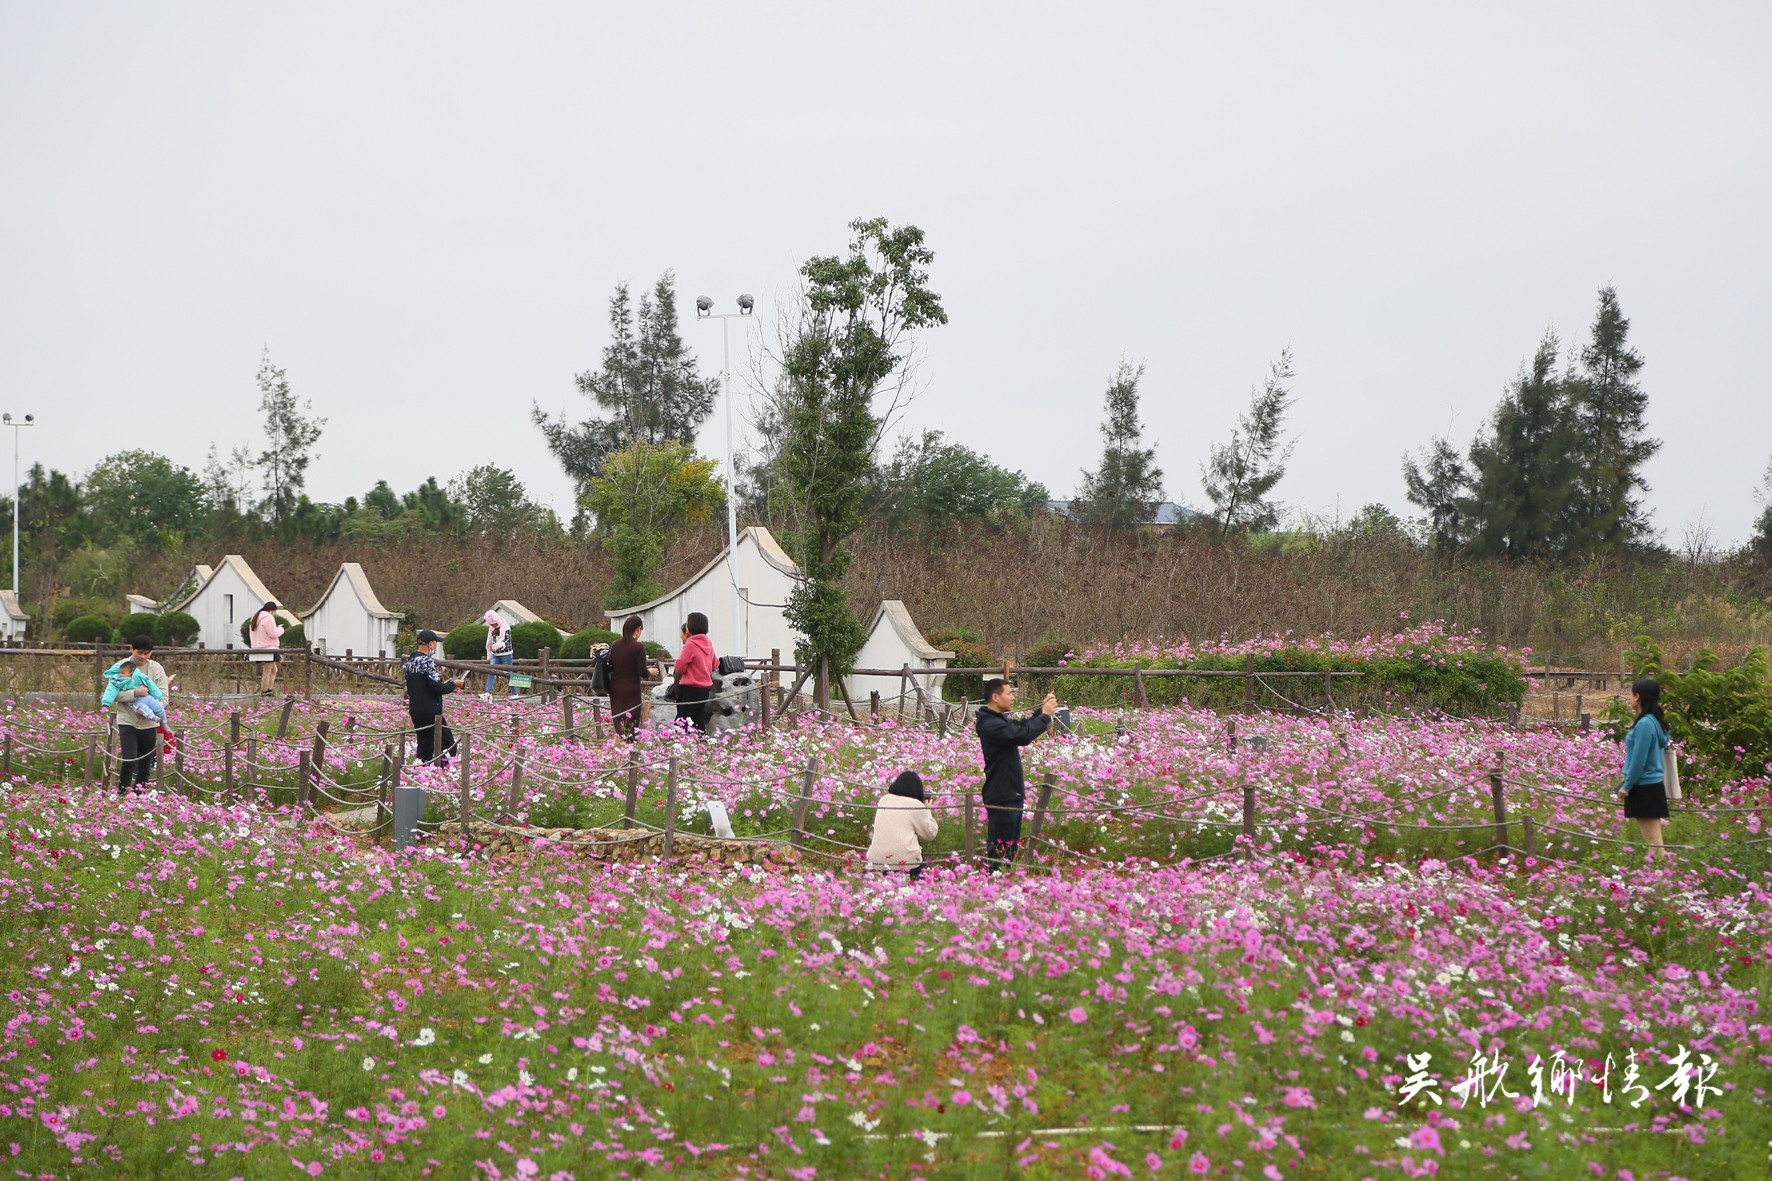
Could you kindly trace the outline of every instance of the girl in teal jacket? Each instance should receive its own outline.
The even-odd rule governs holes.
[[[1652,846],[1663,846],[1663,829],[1670,814],[1664,784],[1664,756],[1670,737],[1660,701],[1661,687],[1653,678],[1642,678],[1632,685],[1632,701],[1638,716],[1626,736],[1623,778],[1618,794],[1623,803],[1625,817],[1636,819],[1645,841]]]

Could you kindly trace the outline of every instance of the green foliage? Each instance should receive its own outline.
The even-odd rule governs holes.
[[[520,623],[511,629],[515,657],[524,661],[538,658],[540,649],[545,647],[555,654],[562,646],[563,638],[559,630],[551,624],[544,621]],[[481,625],[481,647],[474,659],[484,659],[484,625]]]
[[[1462,458],[1445,438],[1435,437],[1419,462],[1413,457],[1406,456],[1403,463],[1403,473],[1408,500],[1425,511],[1436,548],[1443,552],[1450,550],[1461,542],[1465,534],[1464,497],[1471,477]]]
[[[463,524],[467,530],[484,535],[509,538],[524,532],[545,532],[558,526],[550,511],[530,501],[525,488],[513,472],[491,465],[481,465],[455,478],[448,486],[448,495],[461,507]]]
[[[64,632],[74,620],[83,616],[96,616],[107,620],[114,624],[120,616],[114,605],[105,601],[81,597],[61,599],[55,605],[51,614],[51,623],[58,632]]]
[[[488,629],[484,623],[471,622],[456,627],[447,633],[442,642],[442,648],[446,657],[453,660],[483,661],[485,657],[485,646]]]
[[[796,656],[805,664],[828,660],[833,676],[847,671],[865,639],[865,629],[848,604],[840,584],[853,556],[846,542],[861,525],[873,459],[883,422],[874,413],[874,398],[888,388],[902,389],[902,366],[915,331],[947,322],[939,297],[928,286],[927,268],[934,257],[916,226],[893,228],[882,218],[855,221],[847,257],[814,257],[800,269],[806,286],[800,320],[785,351],[770,410],[782,428],[776,465],[791,508],[793,553],[805,579],[790,593],[786,617],[807,639]],[[829,689],[821,675],[818,696],[825,700]]]
[[[649,640],[642,640],[642,646],[647,655],[655,659],[670,659],[674,654],[660,643]]]
[[[112,638],[119,644],[129,644],[138,635],[145,635],[158,642],[159,615],[147,613],[134,613],[124,615],[116,624]]]
[[[301,649],[305,644],[305,629],[303,624],[297,622],[285,625],[285,631],[279,639],[280,648]]]
[[[607,629],[592,627],[575,632],[562,643],[558,655],[563,659],[585,659],[590,655],[591,647],[595,644],[613,644],[620,638],[618,634]]]
[[[1577,468],[1575,423],[1568,388],[1556,375],[1559,341],[1547,331],[1528,367],[1522,370],[1493,414],[1489,433],[1471,444],[1472,488],[1461,507],[1472,524],[1471,548],[1480,553],[1521,557],[1560,553],[1569,545]]]
[[[589,419],[576,425],[547,417],[537,405],[531,416],[566,473],[583,486],[603,472],[605,463],[616,453],[639,444],[691,443],[713,407],[718,391],[717,380],[700,376],[694,359],[680,338],[673,273],[667,271],[639,302],[637,323],[627,283],[618,284],[609,304],[610,344],[605,348],[600,370],[576,375],[577,389],[611,417]]]
[[[1074,646],[1064,641],[1049,639],[1036,645],[1023,655],[1021,663],[1029,667],[1062,667],[1074,651]],[[1026,688],[1030,694],[1043,697],[1045,693],[1056,689],[1056,676],[1038,674],[1025,677]]]
[[[1599,305],[1588,344],[1580,351],[1580,372],[1568,379],[1579,461],[1574,482],[1572,544],[1579,549],[1612,548],[1648,537],[1651,528],[1638,494],[1649,490],[1640,469],[1660,448],[1660,442],[1646,437],[1647,394],[1634,381],[1645,362],[1626,342],[1630,322],[1621,311],[1615,288],[1609,285],[1599,292]]]
[[[940,431],[926,431],[918,438],[901,438],[890,463],[875,473],[875,506],[894,526],[909,524],[937,532],[959,522],[988,520],[1007,514],[1028,514],[1043,506],[1050,497],[1046,488],[1017,471],[1010,471],[991,462],[988,457],[958,444],[944,443]]]
[[[1460,714],[1485,714],[1509,702],[1523,702],[1526,686],[1517,661],[1492,652],[1445,654],[1426,646],[1406,654],[1364,657],[1287,647],[1271,655],[1258,655],[1253,663],[1257,674],[1284,671],[1321,673],[1327,671],[1360,672],[1360,679],[1335,682],[1337,704],[1391,712],[1429,707]],[[1145,679],[1146,700],[1152,705],[1173,705],[1185,701],[1197,707],[1231,708],[1245,701],[1245,682],[1243,677],[1154,677]],[[1081,671],[1058,676],[1056,690],[1061,698],[1080,705],[1113,706],[1137,703],[1137,689],[1131,676],[1093,677]],[[1074,668],[1184,668],[1242,673],[1246,667],[1245,655],[1204,655],[1183,663],[1171,656],[1118,657],[1098,656],[1071,663]],[[1315,708],[1325,705],[1321,680],[1290,677],[1257,684],[1257,703],[1283,707],[1289,700]]]
[[[1104,419],[1099,430],[1105,443],[1098,469],[1085,473],[1073,510],[1079,520],[1118,531],[1151,520],[1162,497],[1162,472],[1155,464],[1155,449],[1141,447],[1142,429],[1138,416],[1139,392],[1137,391],[1145,369],[1123,360],[1111,379],[1105,398]]]
[[[200,522],[203,506],[203,484],[193,472],[156,453],[131,449],[105,458],[90,471],[81,489],[101,540],[125,539],[158,546],[166,539],[190,534]]]
[[[955,655],[948,663],[954,667],[989,667],[1000,662],[979,642],[975,631],[964,628],[934,630],[925,634],[929,643],[939,649],[953,651]],[[949,701],[971,700],[980,702],[983,697],[983,677],[977,674],[954,674],[943,677],[943,699]]]
[[[112,620],[98,615],[83,615],[69,622],[63,630],[63,638],[68,641],[78,643],[110,642],[116,628]]]
[[[1202,465],[1202,486],[1212,502],[1222,538],[1234,529],[1258,531],[1272,530],[1278,521],[1278,509],[1265,498],[1283,477],[1292,446],[1280,446],[1283,418],[1293,399],[1286,384],[1294,378],[1289,347],[1272,364],[1262,390],[1252,392],[1251,402],[1226,446],[1211,446],[1208,461]]]
[[[388,606],[389,611],[401,617],[399,623],[399,630],[407,630],[416,631],[423,627],[421,614],[417,609],[408,605]]]
[[[722,501],[723,492],[712,460],[697,456],[689,444],[674,442],[655,444],[642,440],[605,457],[599,474],[586,483],[580,507],[595,515],[603,546],[614,558],[611,582],[605,589],[604,605],[613,611],[655,599],[661,593],[655,578],[670,530],[708,518]]]
[[[1637,678],[1652,677],[1662,686],[1662,705],[1672,736],[1681,749],[1682,768],[1694,763],[1704,776],[1727,780],[1743,777],[1765,777],[1772,768],[1772,671],[1763,648],[1751,649],[1737,665],[1724,669],[1716,652],[1706,647],[1696,654],[1692,668],[1683,674],[1666,666],[1660,646],[1641,635],[1629,655]],[[1620,738],[1635,717],[1627,699],[1610,705],[1608,713]]]
[[[194,642],[200,630],[200,623],[192,616],[180,610],[156,615],[155,638],[158,645],[173,647],[184,647]]]

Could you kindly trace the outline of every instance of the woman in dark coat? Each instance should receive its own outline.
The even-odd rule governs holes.
[[[642,718],[643,683],[651,674],[642,640],[643,620],[637,615],[631,615],[624,621],[621,639],[610,647],[609,703],[615,732],[624,737],[632,737]]]

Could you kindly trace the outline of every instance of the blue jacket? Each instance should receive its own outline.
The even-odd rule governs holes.
[[[1049,716],[1038,711],[1025,720],[1018,720],[984,706],[977,709],[975,730],[981,742],[985,774],[981,795],[986,805],[1019,806],[1025,802],[1024,774],[1019,748],[1031,743],[1046,731],[1051,720]]]
[[[1625,739],[1624,777],[1621,789],[1628,790],[1635,785],[1661,783],[1664,779],[1664,752],[1670,741],[1668,733],[1652,714],[1643,714],[1633,725]]]
[[[112,706],[121,692],[128,689],[145,688],[155,700],[164,700],[164,695],[158,685],[142,671],[137,669],[127,661],[120,660],[104,673],[107,683],[101,698],[101,706]],[[128,672],[123,671],[128,664]]]

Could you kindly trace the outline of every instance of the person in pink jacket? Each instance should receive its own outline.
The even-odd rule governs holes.
[[[928,808],[922,779],[915,771],[905,771],[898,776],[877,804],[872,838],[867,854],[868,869],[887,873],[908,870],[909,880],[914,882],[919,878],[923,865],[921,842],[934,839],[938,831],[937,822]]]
[[[251,618],[248,628],[248,642],[251,649],[271,649],[270,654],[256,653],[253,658],[261,663],[261,695],[272,696],[277,674],[278,650],[280,639],[286,630],[274,616],[278,606],[273,602],[268,601]]]
[[[711,693],[716,658],[714,649],[707,635],[709,621],[703,612],[690,612],[683,627],[682,645],[675,662],[678,716],[702,732],[706,732],[710,715],[708,703]]]

